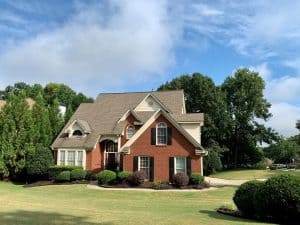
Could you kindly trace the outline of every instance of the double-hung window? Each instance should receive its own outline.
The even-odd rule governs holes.
[[[75,166],[75,151],[68,151],[68,161],[67,161],[69,166]]]
[[[77,154],[77,166],[83,166],[83,151],[78,151]]]
[[[183,173],[186,174],[187,172],[187,168],[186,157],[174,157],[174,168],[175,166],[174,170],[175,174],[179,173]]]
[[[167,127],[166,123],[162,122],[156,125],[156,144],[159,145],[166,145],[167,143]]]
[[[60,162],[60,165],[65,165],[65,152],[66,151],[62,150],[60,152],[60,160],[59,158]]]
[[[146,156],[141,156],[139,157],[138,158],[138,169],[139,171],[143,171],[146,175],[147,179],[151,178],[150,177],[150,158]]]

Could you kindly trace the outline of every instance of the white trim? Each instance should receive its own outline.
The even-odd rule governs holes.
[[[55,164],[60,165],[60,157],[61,151],[65,151],[65,164],[63,165],[67,166],[68,164],[68,152],[71,151],[75,151],[75,166],[82,166],[80,165],[78,165],[78,152],[81,151],[83,152],[82,164],[83,169],[87,168],[86,167],[86,150],[84,149],[74,149],[70,148],[66,149],[65,148],[63,149],[58,149],[57,152],[57,163]]]
[[[156,120],[160,114],[160,110],[156,112],[155,112],[141,128],[136,131],[136,132],[131,139],[130,139],[121,147],[120,152],[123,152],[124,150],[124,153],[129,154],[130,152],[130,148],[129,148],[140,135]]]
[[[200,173],[202,177],[203,175],[203,157],[201,155],[200,160],[201,166],[201,170]]]
[[[176,159],[179,158],[183,158],[185,162],[185,174],[187,174],[187,157],[183,156],[175,156],[174,159],[174,174],[178,173],[177,172],[176,163]]]
[[[130,114],[132,114],[135,118],[136,120],[141,122],[136,114],[133,110],[127,110],[123,115],[117,122],[118,123],[122,121],[125,121]]]
[[[168,112],[172,112],[163,104],[162,104],[160,100],[155,96],[150,93],[148,94],[147,94],[143,100],[138,103],[138,104],[134,109],[134,111],[140,111],[138,110],[137,110],[144,101],[146,101],[147,98],[152,97],[157,104],[164,110]]]

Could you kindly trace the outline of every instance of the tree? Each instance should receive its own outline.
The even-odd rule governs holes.
[[[51,149],[47,147],[43,147],[42,145],[38,144],[36,147],[36,151],[33,153],[28,155],[26,162],[26,168],[27,174],[32,182],[32,180],[43,179],[47,179],[48,177],[48,171],[49,167],[53,165],[54,162],[52,154]]]
[[[276,143],[272,144],[268,147],[264,148],[264,150],[265,156],[273,160],[274,160],[275,163],[290,163],[294,160],[300,156],[300,146],[294,141],[286,139],[288,140],[285,140],[283,139]]]
[[[160,86],[157,90],[170,90],[183,89],[185,94],[186,100],[186,108],[188,113],[193,113],[200,112],[204,113],[205,119],[204,126],[202,132],[202,142],[203,146],[208,147],[212,142],[216,142],[222,146],[225,142],[228,135],[229,128],[230,124],[230,118],[226,108],[225,101],[225,97],[220,88],[217,87],[212,80],[212,79],[199,73],[195,73],[191,75],[183,75],[178,77],[167,83]]]
[[[0,135],[0,149],[1,157],[5,164],[5,170],[12,176],[20,174],[23,170],[25,166],[26,156],[30,153],[34,151],[34,146],[32,140],[33,122],[31,118],[29,107],[25,100],[25,94],[22,90],[18,95],[11,93],[8,97],[7,103],[1,112]]]
[[[36,101],[32,109],[32,116],[34,123],[34,141],[33,139],[34,144],[40,144],[43,146],[50,146],[51,143],[53,138],[52,135],[51,124],[50,124],[48,108],[46,106],[43,98],[40,92],[36,97]]]
[[[48,106],[49,108],[49,118],[51,127],[52,135],[52,142],[54,139],[59,133],[62,128],[64,124],[64,119],[61,113],[60,112],[59,107],[59,103],[57,99],[54,99],[53,103]]]
[[[249,69],[238,69],[233,76],[227,78],[222,85],[221,88],[226,97],[226,104],[231,117],[233,126],[232,127],[231,136],[228,141],[227,145],[231,151],[229,152],[228,163],[232,163],[235,167],[239,164],[245,163],[255,163],[261,159],[262,155],[257,146],[257,142],[265,141],[270,144],[273,138],[276,137],[276,133],[272,130],[264,127],[264,125],[257,123],[258,119],[266,120],[271,117],[269,110],[271,105],[264,97],[263,93],[265,86],[263,79],[259,75],[258,73],[250,71]]]

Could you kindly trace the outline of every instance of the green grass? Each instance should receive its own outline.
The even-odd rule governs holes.
[[[238,170],[231,170],[219,172],[215,174],[211,175],[211,177],[233,180],[244,180],[261,179],[265,179],[275,175],[282,174],[291,174],[296,176],[300,178],[300,170],[291,170],[287,171],[283,170],[262,170],[244,169],[240,169]]]
[[[29,188],[25,188],[20,185],[15,185],[11,183],[0,182],[0,224],[13,225],[48,225],[52,224],[59,225],[90,225],[101,224],[105,225],[132,224],[141,224],[146,225],[157,224],[188,225],[199,224],[203,225],[210,224],[219,225],[224,224],[228,225],[235,224],[262,224],[257,222],[221,215],[215,212],[215,209],[221,205],[227,204],[232,204],[232,197],[235,189],[230,187],[223,188],[201,192],[165,192],[111,191],[93,190],[89,189],[84,185],[57,185]]]

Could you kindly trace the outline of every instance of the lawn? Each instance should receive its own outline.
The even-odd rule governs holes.
[[[187,225],[199,224],[203,225],[210,224],[218,225],[223,224],[263,224],[237,218],[221,215],[215,212],[215,208],[223,204],[232,204],[231,199],[235,189],[230,187],[223,188],[201,192],[162,192],[116,191],[90,190],[84,185],[61,185],[26,188],[22,186],[4,182],[0,182],[0,224],[13,225],[48,225],[52,224],[59,225],[91,225],[100,224],[104,225],[125,224],[141,224],[145,225],[156,224],[173,224]]]
[[[300,178],[300,170],[288,170],[290,171],[282,170],[262,170],[244,169],[241,169],[237,170],[231,170],[219,172],[215,174],[211,175],[211,177],[221,178],[223,179],[240,180],[244,180],[261,179],[268,178],[275,175],[282,174],[292,174]]]

